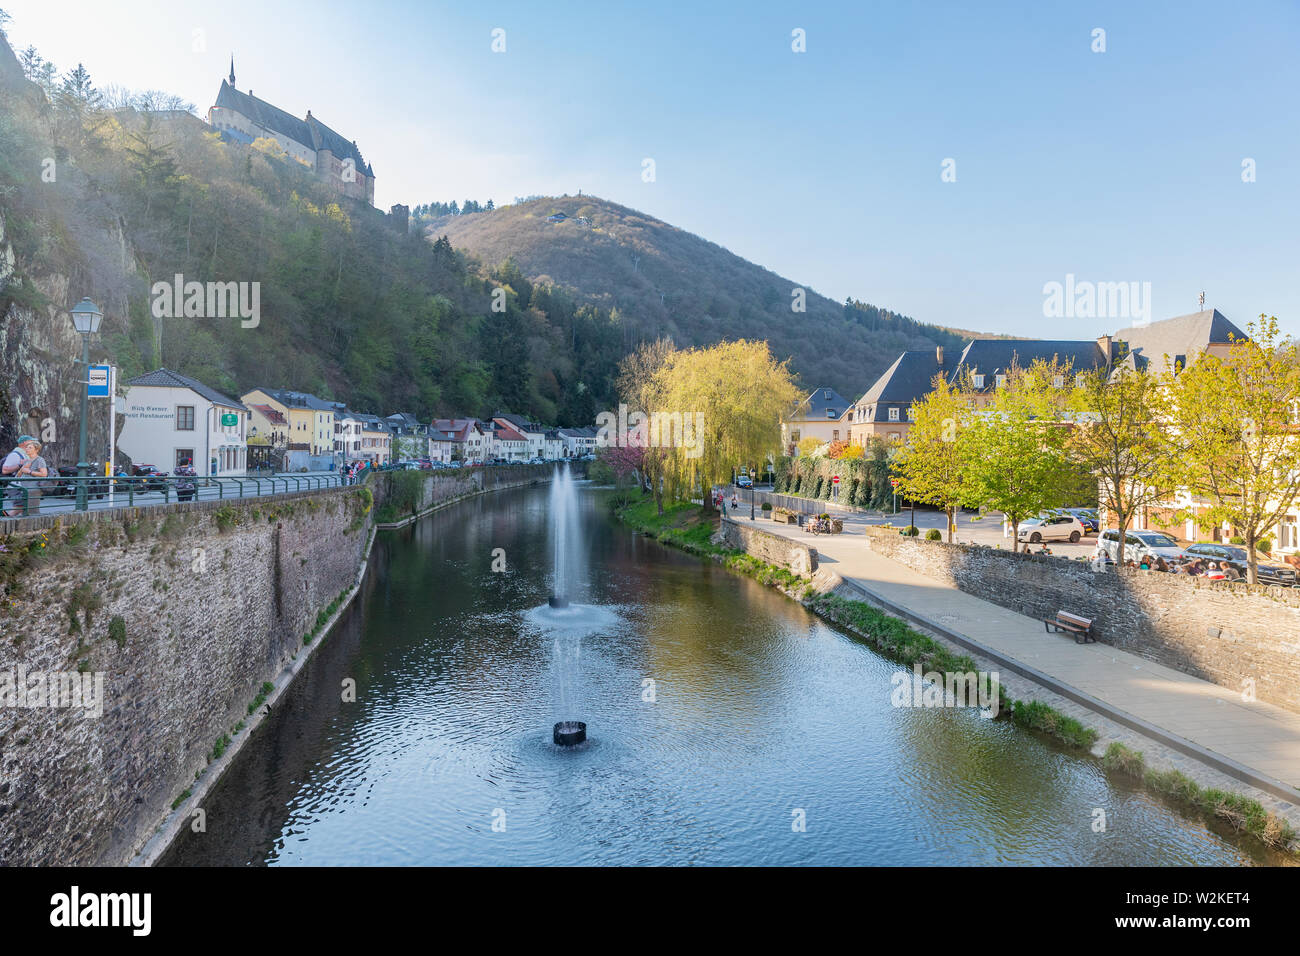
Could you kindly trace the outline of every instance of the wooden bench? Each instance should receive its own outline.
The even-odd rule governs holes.
[[[1092,632],[1092,620],[1062,610],[1058,611],[1054,620],[1044,620],[1045,632],[1050,633],[1053,629],[1057,632],[1065,632],[1074,634],[1077,644],[1095,642]]]

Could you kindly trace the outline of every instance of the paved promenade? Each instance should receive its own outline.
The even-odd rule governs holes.
[[[758,519],[753,526],[816,547],[822,569],[832,571],[877,602],[1093,710],[1293,803],[1300,803],[1300,715],[1262,702],[1245,703],[1237,692],[1100,643],[1077,645],[1069,635],[1045,633],[1042,622],[961,592],[954,585],[928,577],[872,551],[862,530],[866,515],[845,515],[844,534],[812,535],[795,527]],[[737,523],[750,525],[746,508]]]

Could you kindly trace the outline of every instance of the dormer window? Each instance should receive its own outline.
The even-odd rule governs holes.
[[[899,421],[899,409],[896,407],[890,407],[888,410],[888,420],[893,422]]]
[[[826,408],[826,417],[829,419],[833,419],[838,417],[832,408]]]
[[[1006,378],[1005,374],[998,374],[995,376],[996,384],[996,388],[1001,388],[1005,386],[1006,382]]]
[[[1064,384],[1064,375],[1056,375],[1053,380],[1053,386],[1058,389],[1063,388]]]
[[[915,421],[915,411],[914,407],[910,406],[907,410],[907,420],[911,422]]]
[[[1076,374],[1075,379],[1075,387],[1083,387],[1085,380],[1085,374],[1081,372]]]
[[[984,388],[985,382],[985,376],[982,374],[974,374],[972,377],[973,386],[978,389]]]

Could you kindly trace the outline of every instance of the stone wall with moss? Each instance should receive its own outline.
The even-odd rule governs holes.
[[[355,583],[369,530],[373,499],[366,488],[344,488],[307,494],[95,512],[9,522],[0,548],[0,865],[121,863],[127,861],[248,712],[263,682],[274,678],[300,649],[323,612]],[[84,717],[84,709],[19,706],[17,696],[4,700],[5,675],[17,676],[21,667],[30,674],[103,674],[103,715]]]

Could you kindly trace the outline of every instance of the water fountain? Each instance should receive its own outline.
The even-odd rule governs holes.
[[[558,611],[568,611],[574,590],[578,540],[576,491],[567,463],[558,467],[552,484],[550,498],[550,514],[553,567],[552,592],[548,598],[548,608]],[[554,725],[552,738],[555,745],[565,747],[578,745],[586,741],[586,723],[578,720],[561,720]],[[557,655],[561,668],[561,704],[567,706],[567,674],[563,672],[564,651],[557,636]],[[573,654],[577,658],[579,634],[574,634],[571,639],[574,643]]]

